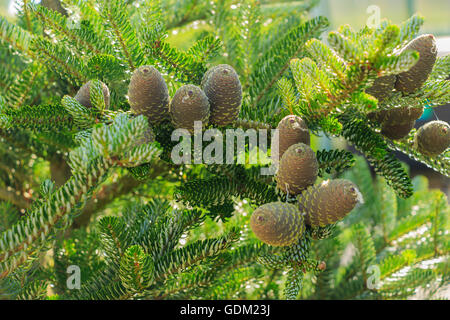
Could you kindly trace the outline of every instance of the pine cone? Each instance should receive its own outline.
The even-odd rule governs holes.
[[[394,140],[401,139],[407,136],[414,126],[415,125],[415,121],[413,121],[408,123],[404,124],[387,123],[383,124],[381,129],[381,133],[388,138]]]
[[[92,105],[90,95],[90,88],[92,81],[88,81],[87,83],[82,86],[74,97],[79,103],[87,108],[92,108]],[[108,86],[102,82],[101,82],[103,94],[104,95],[105,107],[107,109],[109,109],[110,105],[110,94]]]
[[[370,88],[366,90],[366,94],[367,93],[373,96],[378,99],[379,102],[381,102],[390,96],[391,93],[394,88],[396,81],[396,76],[394,75],[387,75],[389,76],[385,76],[377,78],[376,78],[373,84]]]
[[[400,124],[407,124],[420,118],[423,112],[423,107],[410,107],[404,106],[402,107],[394,108],[387,110],[381,110],[369,113],[368,118],[373,121],[383,124],[388,123],[389,125]]]
[[[436,60],[437,52],[436,42],[434,36],[430,34],[426,34],[416,38],[410,42],[407,46],[402,49],[402,52],[406,50],[413,50],[418,51],[420,56],[418,62],[409,70],[398,75],[397,76],[397,81],[395,87],[397,90],[406,93],[411,93],[422,87],[422,86],[428,78],[432,70]]]
[[[450,145],[450,128],[449,124],[443,121],[432,121],[427,123],[419,128],[415,135],[414,141],[414,145],[417,150],[421,153],[425,155],[432,156],[436,156],[444,152]]]
[[[128,91],[129,101],[131,109],[135,114],[147,116],[149,123],[153,124],[158,123],[165,119],[168,114],[168,108],[169,98],[168,89],[164,79],[158,70],[153,67],[154,66],[142,66],[135,70],[131,78]]]
[[[184,85],[177,90],[172,100],[170,107],[170,112],[172,117],[172,121],[177,128],[183,128],[189,130],[192,134],[194,131],[194,121],[201,121],[204,128],[208,124],[208,120],[210,113],[210,105],[204,92],[198,87],[194,85]]]
[[[209,100],[211,109],[210,123],[220,126],[224,126],[233,123],[237,118],[240,111],[242,100],[242,89],[239,77],[234,69],[230,65],[222,64],[209,69],[205,74],[202,81],[201,86]]]
[[[310,134],[307,125],[301,117],[294,115],[288,115],[282,119],[279,123],[277,127],[278,131],[278,139],[272,139],[272,152],[274,152],[272,157],[276,165],[278,164],[279,160],[285,152],[291,145],[299,143],[303,143],[310,146]],[[276,153],[274,147],[278,142],[278,153]]]
[[[273,203],[264,204],[253,212],[250,223],[251,228],[255,234],[259,239],[267,244],[275,246],[288,246],[298,241],[305,231],[304,219],[296,206],[288,203],[280,202],[271,202]]]
[[[296,195],[298,194],[316,181],[318,174],[318,163],[314,152],[308,145],[301,143],[290,146],[282,156],[276,178],[278,188],[284,192],[292,195]]]
[[[358,202],[362,201],[361,196],[355,184],[350,181],[342,179],[337,179],[335,180],[327,180],[316,186],[311,186],[301,194],[298,198],[300,212],[306,213],[305,218],[306,224],[315,227],[322,227],[336,222],[342,219],[355,207]]]

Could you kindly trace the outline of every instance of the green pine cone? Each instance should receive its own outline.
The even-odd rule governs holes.
[[[422,86],[428,78],[432,70],[436,60],[437,52],[436,42],[434,36],[430,34],[426,34],[418,37],[410,42],[409,44],[402,49],[402,52],[406,50],[413,50],[418,51],[420,56],[418,62],[409,70],[397,75],[397,81],[395,87],[397,90],[405,93],[411,93],[422,87]]]
[[[403,124],[387,123],[383,124],[381,129],[381,133],[388,138],[394,140],[401,139],[407,136],[414,126],[415,125],[415,121],[413,121],[405,124]]]
[[[291,145],[299,143],[303,143],[310,146],[310,134],[307,126],[305,122],[301,117],[294,115],[288,115],[282,119],[279,123],[277,127],[278,131],[278,139],[272,139],[272,148],[271,148],[274,153],[272,157],[274,160],[276,166],[285,152]],[[274,147],[277,142],[278,144],[278,153],[276,153]]]
[[[310,255],[311,247],[311,241],[309,237],[303,237],[298,241],[290,246],[284,248],[283,257],[292,265],[298,265],[308,259]]]
[[[301,194],[298,198],[300,212],[305,213],[305,222],[312,227],[323,227],[327,225],[332,224],[342,219],[353,210],[357,203],[362,201],[361,196],[355,184],[350,181],[342,179],[337,179],[335,180],[327,180],[316,186],[311,186]]]
[[[286,266],[286,259],[284,259],[284,257],[277,254],[265,254],[258,257],[257,258],[257,262],[268,268],[273,270],[280,269],[281,269]]]
[[[152,66],[145,65],[147,66],[142,66],[135,70],[131,78],[128,91],[129,102],[131,109],[135,114],[147,116],[149,123],[153,124],[158,123],[167,118],[168,112],[169,97],[168,90],[165,80],[157,69]]]
[[[90,95],[90,88],[92,81],[89,81],[82,86],[74,97],[79,103],[87,108],[92,108],[92,105]],[[101,82],[103,94],[104,96],[105,105],[106,109],[109,109],[110,105],[110,94],[108,86],[102,82]]]
[[[305,231],[304,219],[296,206],[288,203],[280,202],[271,202],[263,205],[254,211],[251,217],[250,225],[257,238],[267,244],[274,246],[288,246],[298,241]]]
[[[396,76],[394,75],[390,75],[386,76],[380,77],[374,80],[373,86],[366,90],[366,94],[367,93],[373,96],[378,99],[379,102],[381,102],[390,96],[391,93],[394,88],[396,81]]]
[[[209,100],[211,109],[210,119],[209,120],[212,125],[224,126],[233,123],[238,117],[241,108],[242,100],[242,89],[238,74],[236,72],[230,65],[222,64],[209,69],[205,74],[202,81],[201,86]]]
[[[450,145],[450,128],[449,124],[443,121],[432,121],[427,123],[419,128],[415,135],[414,141],[414,145],[417,150],[421,153],[428,156],[436,156],[444,152]]]
[[[330,224],[323,227],[311,227],[307,229],[308,232],[310,237],[315,240],[322,240],[328,238],[332,236],[336,228],[336,224]]]
[[[277,187],[285,193],[289,193],[291,195],[296,195],[311,185],[313,185],[317,178],[319,166],[314,152],[308,145],[301,143],[292,145],[288,148],[281,158],[276,178],[277,183]]]
[[[194,131],[194,121],[201,121],[204,128],[208,124],[208,120],[210,113],[210,105],[205,94],[199,87],[189,84],[191,85],[184,85],[177,90],[170,104],[170,112],[173,124],[178,128],[183,128],[189,130],[192,134]]]

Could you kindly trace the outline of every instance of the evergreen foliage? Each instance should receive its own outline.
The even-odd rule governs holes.
[[[254,0],[175,1],[171,0],[66,0],[49,2],[21,1],[20,13],[14,23],[0,16],[0,299],[407,299],[422,287],[425,297],[434,298],[438,289],[449,284],[448,261],[448,200],[443,192],[429,189],[426,177],[418,176],[411,180],[405,168],[392,151],[400,151],[449,178],[450,148],[435,156],[421,154],[414,145],[414,129],[402,140],[392,140],[380,134],[380,124],[370,120],[370,112],[406,107],[431,107],[449,103],[449,56],[438,58],[425,84],[409,94],[392,89],[381,102],[367,92],[377,79],[409,71],[420,59],[419,52],[400,49],[417,36],[424,19],[415,15],[399,26],[384,21],[379,28],[356,31],[347,25],[325,34],[329,24],[325,17],[308,18],[308,12],[318,2],[314,0],[273,2]],[[274,129],[287,114],[300,115],[312,134],[344,138],[364,155],[365,159],[345,150],[310,150],[317,160],[318,183],[327,179],[344,178],[354,182],[365,201],[340,222],[318,227],[303,225],[304,235],[288,246],[276,247],[262,243],[249,228],[251,213],[264,204],[281,201],[296,204],[296,199],[278,188],[276,179],[260,173],[268,164],[175,164],[170,157],[175,143],[170,139],[175,126],[167,118],[150,125],[147,116],[133,113],[127,94],[132,74],[142,66],[154,66],[165,80],[170,98],[184,85],[200,86],[206,72],[219,64],[228,64],[237,72],[242,89],[242,104],[238,120],[217,129]],[[69,266],[80,267],[81,287],[73,290],[67,284]],[[75,98],[79,89],[89,81],[89,108]],[[251,143],[244,142],[247,157],[255,151]],[[177,33],[193,39],[177,44]],[[376,177],[373,181],[368,164],[375,169]],[[111,94],[106,98],[103,83]],[[205,129],[216,127],[212,122]]]

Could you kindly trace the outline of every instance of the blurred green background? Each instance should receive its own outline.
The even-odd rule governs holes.
[[[366,11],[369,6],[374,5],[379,6],[381,18],[386,18],[395,23],[400,23],[415,13],[418,12],[425,17],[425,23],[421,31],[424,33],[432,33],[436,36],[450,36],[450,0],[321,0],[319,5],[313,12],[327,16],[331,22],[331,28],[334,29],[343,24],[350,24],[357,30],[365,25],[369,15]]]
[[[450,35],[450,0],[320,0],[319,6],[314,10],[314,14],[321,14],[327,16],[330,20],[332,29],[342,24],[349,24],[356,28],[362,27],[366,22],[368,15],[365,10],[371,5],[377,5],[380,9],[381,17],[390,19],[395,23],[400,23],[417,11],[427,18],[422,32],[428,33],[432,33],[438,36]],[[4,16],[12,16],[14,12],[14,0],[0,0],[0,14]]]
[[[327,16],[330,20],[332,29],[342,24],[349,24],[356,28],[359,28],[365,25],[368,15],[365,10],[371,5],[377,5],[380,9],[381,17],[390,19],[395,23],[400,23],[417,11],[427,18],[423,30],[426,33],[432,33],[438,36],[450,35],[450,0],[320,0],[319,6],[314,10],[314,14],[321,14]],[[14,0],[0,0],[0,14],[4,16],[12,16],[14,12]]]

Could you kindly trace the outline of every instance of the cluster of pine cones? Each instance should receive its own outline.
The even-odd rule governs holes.
[[[131,110],[135,115],[146,115],[151,126],[170,118],[175,127],[187,129],[190,133],[194,133],[194,121],[201,121],[204,128],[209,124],[220,126],[225,126],[234,122],[239,114],[242,101],[242,90],[239,78],[235,70],[230,65],[222,64],[209,69],[205,74],[200,87],[190,84],[181,86],[175,93],[170,102],[168,88],[162,75],[154,66],[144,65],[135,70],[131,78],[128,90],[128,97]],[[91,80],[78,90],[75,98],[78,102],[88,108],[92,107],[90,95]],[[105,103],[108,109],[110,97],[108,87],[102,83]],[[153,135],[151,127],[143,142],[147,143],[153,141]]]
[[[326,180],[319,184],[314,185],[318,176],[319,166],[315,153],[310,147],[310,135],[306,124],[299,116],[289,115],[282,119],[278,125],[278,139],[272,140],[272,150],[276,150],[273,144],[278,143],[278,153],[274,158],[281,158],[276,163],[278,167],[276,178],[277,188],[289,195],[296,196],[296,204],[284,202],[276,202],[265,204],[254,211],[251,217],[250,226],[254,233],[261,241],[274,246],[290,246],[297,242],[303,235],[308,225],[314,228],[327,226],[344,218],[362,199],[361,195],[356,186],[350,181],[342,179]]]
[[[402,51],[409,50],[416,50],[419,54],[419,60],[410,70],[396,75],[391,75],[377,78],[372,87],[365,91],[377,98],[380,103],[390,96],[394,88],[398,91],[406,94],[414,92],[422,87],[427,80],[432,70],[436,60],[437,52],[436,44],[434,36],[430,34],[426,34],[416,38],[403,48]],[[406,137],[413,128],[417,119],[419,119],[423,112],[423,107],[401,107],[393,109],[376,111],[368,114],[369,119],[381,125],[381,134],[392,140],[397,140]],[[418,129],[415,135],[414,144],[416,150],[425,155],[433,157],[438,155],[445,151],[450,145],[450,127],[445,121],[431,121]]]
[[[238,117],[242,101],[242,92],[241,85],[238,75],[231,66],[223,64],[210,69],[205,73],[200,87],[192,84],[183,85],[175,93],[170,102],[168,89],[163,77],[157,69],[152,66],[142,66],[133,73],[129,86],[128,95],[131,109],[135,114],[147,116],[150,124],[156,124],[164,120],[169,115],[175,127],[186,129],[193,134],[195,121],[201,121],[204,128],[209,124],[223,126],[233,123]]]

